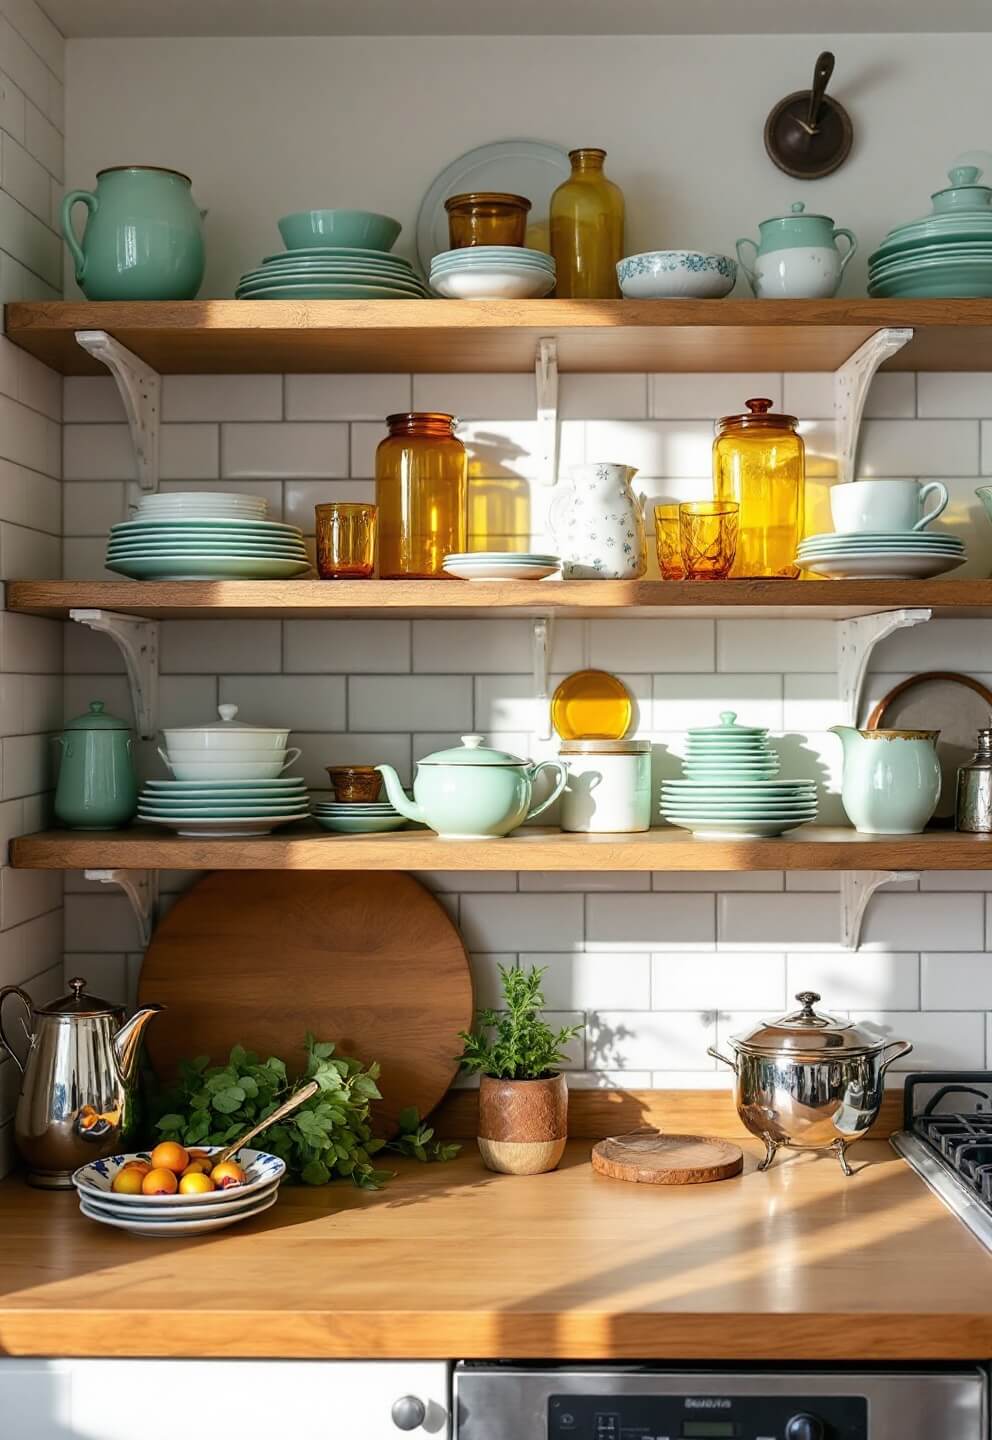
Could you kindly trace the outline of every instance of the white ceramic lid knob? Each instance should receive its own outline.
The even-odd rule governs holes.
[[[218,713],[222,721],[226,723],[233,722],[238,712],[239,707],[237,705],[229,704],[222,704],[218,706]]]
[[[460,737],[462,744],[469,749],[477,749],[481,747],[485,737],[480,734],[465,735]]]

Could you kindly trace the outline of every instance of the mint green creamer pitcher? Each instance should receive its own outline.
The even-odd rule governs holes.
[[[107,830],[121,827],[132,819],[137,809],[138,787],[133,757],[133,742],[128,722],[105,712],[103,701],[91,701],[87,713],[70,720],[57,740],[62,752],[54,804],[55,815],[68,828]]]
[[[193,201],[190,178],[180,172],[156,167],[124,166],[100,170],[95,191],[73,190],[65,195],[61,210],[61,228],[75,266],[75,279],[88,300],[152,301],[194,299],[201,285],[204,271],[203,214]],[[80,242],[72,226],[72,210],[80,203],[89,211]]]

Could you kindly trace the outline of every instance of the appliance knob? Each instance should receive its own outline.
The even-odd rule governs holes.
[[[785,1432],[786,1440],[823,1440],[825,1432],[823,1422],[814,1416],[805,1413],[796,1415],[788,1421]]]
[[[394,1425],[402,1431],[413,1431],[423,1426],[426,1418],[426,1408],[422,1400],[415,1396],[406,1395],[396,1400],[393,1404],[391,1410],[391,1415]]]

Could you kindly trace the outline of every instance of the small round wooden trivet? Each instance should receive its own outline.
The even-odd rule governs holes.
[[[641,1136],[634,1134],[602,1140],[593,1149],[591,1158],[593,1169],[609,1177],[635,1183],[659,1185],[689,1185],[723,1180],[739,1174],[743,1168],[743,1151],[736,1145],[723,1139],[693,1135],[662,1134]]]

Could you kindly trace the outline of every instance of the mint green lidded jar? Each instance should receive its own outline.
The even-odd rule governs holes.
[[[61,750],[61,761],[54,803],[55,815],[66,827],[91,830],[108,830],[122,827],[134,817],[137,807],[138,787],[133,758],[133,740],[128,722],[105,712],[103,701],[95,700],[90,703],[87,713],[70,720],[57,740]]]
[[[838,288],[845,268],[857,249],[857,240],[849,228],[835,227],[832,217],[805,213],[805,202],[793,203],[789,214],[766,219],[759,224],[760,242],[742,237],[736,243],[738,258],[756,298],[801,298],[820,299],[832,297]],[[848,247],[843,256],[836,244],[838,237],[846,239]],[[744,252],[747,246],[754,251],[752,266],[748,265]]]
[[[95,191],[73,190],[65,195],[61,209],[61,229],[74,263],[76,280],[88,300],[149,301],[194,299],[204,275],[203,215],[192,198],[190,178],[180,172],[152,166],[119,166],[99,171]],[[79,202],[89,210],[81,242],[73,230],[71,212]]]

